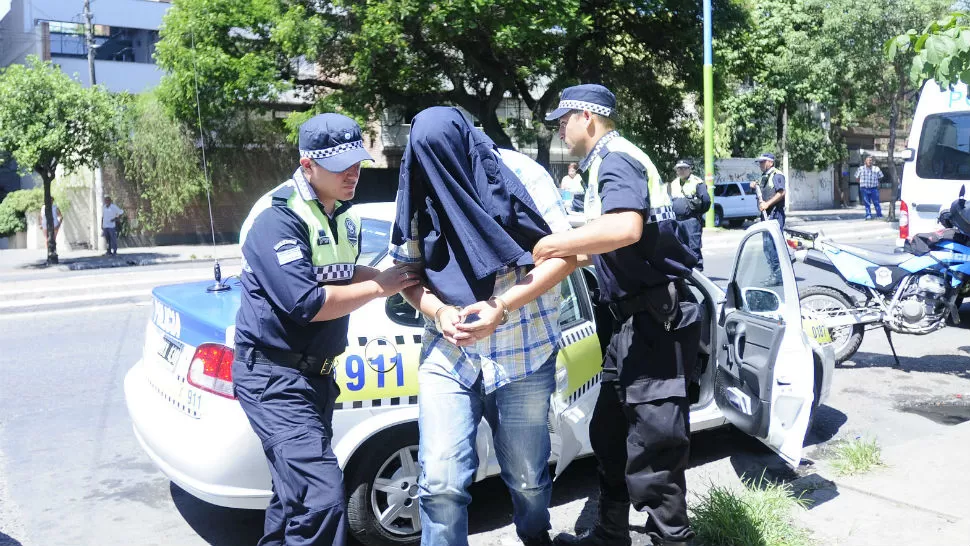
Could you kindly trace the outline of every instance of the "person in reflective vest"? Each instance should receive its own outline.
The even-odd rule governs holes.
[[[334,377],[335,358],[346,350],[350,312],[379,297],[390,295],[418,282],[418,276],[405,266],[396,266],[382,272],[356,263],[361,247],[361,223],[348,201],[354,197],[362,161],[371,159],[363,147],[360,128],[353,120],[338,114],[319,114],[301,125],[299,134],[300,164],[291,178],[258,199],[241,229],[240,240],[243,262],[241,304],[236,318],[233,370],[234,393],[264,449],[272,476],[273,496],[265,515],[264,534],[259,546],[346,545],[347,521],[342,473],[331,447],[333,408],[340,391]]]
[[[561,533],[554,541],[558,545],[615,546],[630,545],[629,505],[650,515],[645,527],[655,544],[684,544],[694,536],[687,515],[685,471],[687,466],[690,438],[687,370],[696,362],[700,338],[700,310],[685,282],[697,260],[679,230],[668,192],[649,156],[617,132],[612,117],[616,107],[615,95],[602,85],[585,84],[564,89],[558,108],[545,119],[559,121],[559,135],[574,156],[585,157],[579,167],[589,172],[586,199],[587,224],[571,231],[552,234],[541,239],[532,251],[537,264],[554,257],[580,256],[580,262],[593,261],[600,290],[600,304],[608,307],[616,322],[604,359],[601,386],[589,427],[590,441],[599,464],[599,518],[593,530],[579,537]]]
[[[760,180],[751,182],[750,186],[753,190],[757,184],[761,187],[761,200],[758,207],[767,214],[768,219],[773,219],[777,221],[782,229],[784,229],[786,216],[785,206],[786,192],[786,179],[783,173],[775,167],[775,154],[764,152],[756,160],[762,173]]]
[[[684,227],[688,235],[690,248],[695,254],[698,260],[695,268],[703,271],[702,238],[704,222],[704,214],[710,209],[711,201],[707,185],[697,176],[692,173],[692,165],[682,158],[675,166],[677,177],[667,184],[667,191],[671,198],[673,207],[679,224]]]

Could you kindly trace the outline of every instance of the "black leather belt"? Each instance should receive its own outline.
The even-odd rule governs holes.
[[[250,352],[252,356],[268,360],[275,364],[295,369],[307,375],[329,375],[333,373],[335,366],[337,357],[335,356],[324,358],[293,352],[268,349],[261,349],[253,348]]]

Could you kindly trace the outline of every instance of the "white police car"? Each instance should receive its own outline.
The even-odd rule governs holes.
[[[136,436],[149,457],[173,482],[196,497],[220,506],[257,509],[266,507],[271,496],[271,479],[261,445],[232,394],[231,371],[234,319],[241,299],[238,281],[226,292],[206,292],[207,281],[159,287],[154,290],[154,315],[147,327],[144,354],[125,377],[125,396]],[[831,350],[821,348],[804,334],[793,270],[788,260],[781,260],[783,285],[770,287],[766,252],[786,256],[784,237],[773,222],[751,226],[739,248],[727,294],[695,271],[689,284],[706,311],[701,354],[697,364],[698,379],[688,389],[692,398],[691,427],[695,431],[731,423],[767,444],[791,464],[797,464],[814,409],[827,395],[834,363]],[[417,458],[417,370],[423,318],[399,296],[370,303],[351,315],[348,350],[338,360],[336,374],[342,391],[334,413],[334,451],[344,469],[351,531],[367,546],[417,544],[421,530],[416,498]],[[589,454],[588,423],[598,391],[602,348],[599,337],[608,338],[609,322],[600,325],[608,333],[597,337],[597,320],[608,321],[609,313],[596,305],[595,277],[588,271],[577,270],[560,286],[562,339],[549,424],[557,475],[574,457]],[[386,253],[393,210],[393,203],[357,205],[363,223],[362,263],[383,268],[391,263]],[[488,424],[482,422],[477,443],[481,464],[476,480],[499,474]]]

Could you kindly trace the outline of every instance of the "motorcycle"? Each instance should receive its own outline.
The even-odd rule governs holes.
[[[892,341],[892,333],[925,335],[943,328],[949,322],[960,324],[958,309],[970,289],[970,213],[961,190],[959,199],[952,204],[949,210],[941,213],[941,223],[948,228],[935,233],[917,235],[907,241],[903,252],[886,253],[829,240],[822,232],[785,227],[789,245],[794,251],[794,260],[839,275],[851,289],[862,295],[859,301],[837,287],[819,285],[809,286],[798,290],[803,318],[817,321],[829,328],[837,364],[852,358],[860,346],[866,329],[881,326],[885,332],[897,367],[900,363]]]

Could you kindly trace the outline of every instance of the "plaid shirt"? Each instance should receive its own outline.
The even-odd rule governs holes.
[[[472,388],[481,373],[486,394],[490,393],[502,386],[530,375],[552,355],[560,340],[559,313],[560,287],[556,286],[533,301],[510,313],[508,322],[498,327],[492,335],[468,347],[459,347],[445,340],[431,319],[427,319],[422,344],[421,366],[435,366],[451,374],[466,388]],[[552,178],[541,166],[522,154],[508,150],[501,150],[501,159],[519,178],[534,201],[538,210],[554,233],[570,229],[563,202]],[[413,219],[409,230],[413,236],[402,246],[391,246],[390,253],[395,260],[412,263],[421,263],[420,242],[417,237],[417,224]],[[522,280],[528,273],[528,267],[505,267],[496,274],[494,294],[501,294]]]
[[[876,188],[879,186],[879,182],[884,176],[879,167],[875,166],[869,168],[864,165],[859,167],[856,177],[859,181],[861,188]]]

